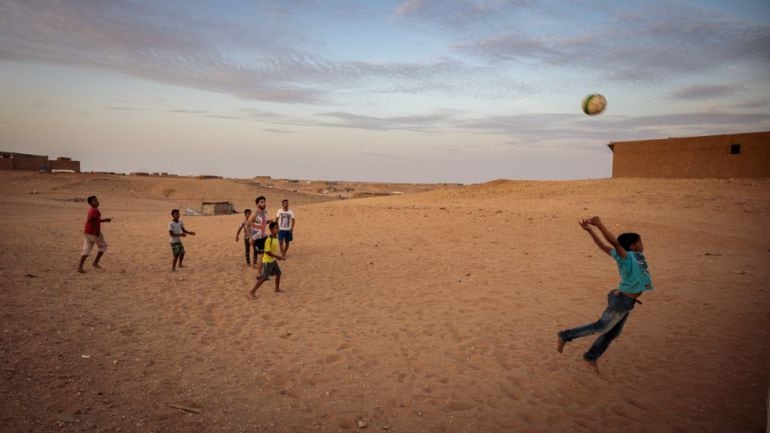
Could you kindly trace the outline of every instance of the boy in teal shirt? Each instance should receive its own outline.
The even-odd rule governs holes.
[[[637,298],[645,291],[654,289],[643,251],[644,247],[640,235],[633,233],[624,233],[616,238],[604,225],[598,215],[588,219],[584,219],[579,222],[580,226],[588,232],[599,248],[616,260],[621,280],[618,288],[611,290],[608,294],[608,304],[600,319],[593,323],[558,332],[557,351],[561,353],[565,344],[573,339],[590,335],[600,334],[588,351],[582,356],[597,373],[599,372],[597,360],[606,350],[611,342],[620,334],[630,312],[634,307],[636,303],[642,304]],[[594,231],[592,226],[596,227],[610,245],[606,245]]]

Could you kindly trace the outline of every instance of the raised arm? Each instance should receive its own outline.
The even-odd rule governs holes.
[[[578,222],[581,228],[588,232],[592,239],[599,248],[603,251],[609,255],[612,249],[612,248],[604,243],[601,239],[594,231],[591,226],[591,219],[583,219]]]
[[[622,247],[615,236],[606,228],[601,220],[598,216],[595,216],[590,219],[589,223],[599,229],[603,236],[612,246],[617,252],[618,256],[625,258],[627,254],[626,250]]]

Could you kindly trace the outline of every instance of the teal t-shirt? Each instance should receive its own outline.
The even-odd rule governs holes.
[[[616,261],[621,279],[618,289],[623,292],[630,293],[640,293],[645,291],[654,289],[645,256],[641,252],[628,251],[625,259],[619,256],[616,250],[612,248],[611,255]]]

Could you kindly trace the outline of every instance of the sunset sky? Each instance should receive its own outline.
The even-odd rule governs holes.
[[[770,130],[770,0],[602,1],[402,0],[398,1],[242,0],[196,1],[0,0],[0,150],[71,157],[80,160],[84,171],[153,171],[245,177],[267,175],[279,178],[472,183],[496,179],[569,179],[610,177],[611,171],[610,141]],[[581,100],[589,93],[601,93],[609,100],[606,112],[589,118],[580,111]]]

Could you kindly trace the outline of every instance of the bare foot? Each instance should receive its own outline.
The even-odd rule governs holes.
[[[251,300],[255,300],[256,298],[256,296],[254,292],[249,292],[246,296],[247,299]]]
[[[585,359],[584,357],[584,361],[594,370],[597,375],[601,374],[600,373],[597,361],[595,360]]]
[[[278,293],[284,293],[284,291],[282,290],[276,289],[275,292]]]
[[[95,263],[92,266],[97,269],[103,270],[103,269],[99,264]]]
[[[184,266],[181,264],[178,265],[179,268],[183,268]]]
[[[82,268],[78,268],[77,272],[82,273],[86,273],[86,271]]]
[[[562,353],[563,351],[563,349],[566,343],[565,339],[564,341],[560,336],[557,336],[558,340],[557,345],[557,349],[558,353]]]

